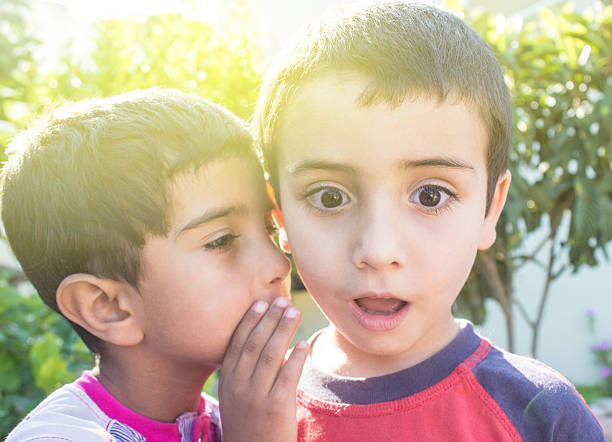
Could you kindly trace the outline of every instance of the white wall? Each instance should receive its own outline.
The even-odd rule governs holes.
[[[568,272],[560,277],[552,286],[546,306],[538,340],[537,358],[561,372],[575,384],[594,384],[600,380],[591,347],[603,339],[612,340],[612,262],[606,262],[601,253],[598,255],[602,264],[595,268],[584,267],[575,275]],[[544,271],[535,265],[528,265],[515,275],[514,283],[515,295],[529,313],[531,318],[535,318],[544,282]],[[486,303],[487,319],[479,331],[497,345],[505,348],[507,344],[507,335],[503,313],[496,301],[490,300]],[[514,310],[515,326],[515,353],[529,355],[531,350],[531,329],[515,306]],[[589,329],[587,315],[589,308],[595,311],[595,329],[593,334]],[[608,255],[612,260],[612,247],[608,247]],[[541,231],[534,236],[541,237]],[[536,242],[534,237],[530,243]]]

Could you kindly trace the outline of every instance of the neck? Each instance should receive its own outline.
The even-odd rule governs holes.
[[[121,403],[135,412],[150,419],[162,422],[174,422],[178,416],[186,412],[198,410],[202,388],[206,380],[214,371],[217,367],[206,367],[186,372],[173,364],[147,357],[134,351],[133,346],[128,353],[119,348],[111,357],[101,358],[96,376],[105,389]]]
[[[460,328],[451,316],[449,321],[434,328],[430,331],[411,347],[399,353],[387,354],[374,354],[366,352],[355,346],[332,324],[321,333],[314,343],[311,355],[313,363],[321,370],[330,374],[351,377],[373,377],[387,375],[416,365],[424,361],[446,347],[457,335]]]

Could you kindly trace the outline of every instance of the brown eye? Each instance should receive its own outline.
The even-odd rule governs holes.
[[[410,195],[410,201],[417,205],[422,209],[433,214],[439,214],[440,209],[445,209],[450,207],[454,202],[459,201],[458,196],[450,190],[442,186],[438,185],[429,184],[420,187]]]
[[[341,208],[350,202],[350,199],[347,193],[335,187],[320,187],[310,192],[307,196],[308,202],[318,209],[326,211],[332,211]]]
[[[208,250],[219,250],[226,249],[230,248],[233,243],[236,239],[240,237],[240,235],[226,234],[204,245],[204,248]]]
[[[442,198],[441,191],[438,189],[429,187],[423,189],[419,194],[419,202],[423,205],[427,207],[434,207],[439,204]]]
[[[329,208],[334,208],[340,206],[342,203],[343,198],[341,192],[336,189],[329,189],[322,192],[321,197],[321,202],[324,207]]]

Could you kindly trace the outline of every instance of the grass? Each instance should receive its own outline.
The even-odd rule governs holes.
[[[581,395],[582,395],[584,399],[589,405],[598,398],[606,396],[606,394],[603,385],[595,384],[597,385],[577,385],[576,388]]]

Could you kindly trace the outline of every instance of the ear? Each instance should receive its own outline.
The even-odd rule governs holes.
[[[120,346],[130,346],[135,345],[142,341],[144,333],[134,314],[139,297],[137,290],[125,282],[101,278],[88,274],[73,274],[63,279],[56,292],[56,299],[60,312],[71,321],[79,325],[103,341]]]
[[[511,174],[508,169],[499,179],[496,185],[488,212],[485,217],[480,239],[478,246],[478,250],[485,250],[492,246],[496,239],[496,225],[506,201],[507,196],[511,180]]]

